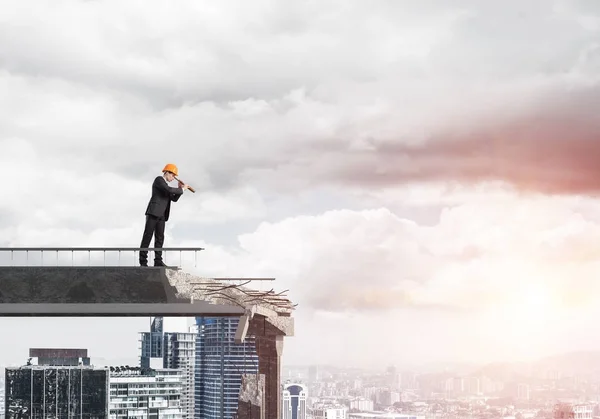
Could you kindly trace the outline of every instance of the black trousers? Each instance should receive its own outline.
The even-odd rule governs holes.
[[[146,248],[150,247],[150,242],[154,234],[154,248],[163,248],[164,239],[165,221],[163,217],[157,217],[147,214],[146,219],[145,227],[140,247],[142,248]],[[141,264],[147,264],[148,257],[147,256],[147,251],[140,251],[139,260]],[[162,251],[155,251],[155,255],[154,262],[162,262]]]

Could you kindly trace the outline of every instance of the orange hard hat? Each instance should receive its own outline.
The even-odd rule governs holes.
[[[163,172],[172,172],[176,177],[178,174],[178,169],[176,165],[169,163],[168,165],[167,163],[163,169]]]

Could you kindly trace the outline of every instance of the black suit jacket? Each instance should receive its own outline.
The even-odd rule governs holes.
[[[162,175],[155,178],[152,187],[152,195],[146,210],[145,215],[152,215],[158,217],[164,217],[165,221],[168,221],[170,213],[171,200],[176,203],[183,193],[183,189],[181,188],[170,187]]]

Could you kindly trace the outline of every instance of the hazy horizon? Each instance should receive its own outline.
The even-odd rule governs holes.
[[[56,318],[14,317],[12,318],[0,318],[0,328],[3,332],[16,334],[20,331],[20,338],[9,347],[1,347],[0,367],[24,365],[28,358],[29,348],[86,348],[94,366],[121,365],[137,365],[139,361],[138,333],[150,331],[151,317],[122,317]],[[366,362],[343,361],[341,357],[327,361],[314,350],[307,356],[301,356],[304,351],[301,338],[297,344],[297,336],[285,339],[282,367],[306,367],[312,365],[325,365],[338,368],[355,368],[382,372],[391,364],[401,370],[426,372],[441,372],[447,368],[452,369],[457,366],[478,368],[498,364],[534,364],[552,357],[568,357],[586,354],[598,356],[598,368],[600,368],[600,348],[581,350],[566,348],[562,351],[549,349],[546,353],[524,359],[513,359],[509,356],[472,358],[444,356],[446,352],[438,350],[435,357],[421,361],[408,361],[400,354],[388,357],[377,356],[382,352],[373,352]],[[177,317],[164,317],[164,332],[187,332],[195,318]],[[42,333],[33,334],[24,328],[39,329]],[[308,332],[307,325],[302,325],[303,334]]]

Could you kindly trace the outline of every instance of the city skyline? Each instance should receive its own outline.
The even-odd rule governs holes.
[[[90,359],[91,364],[98,367],[118,365],[138,365],[140,361],[140,338],[139,333],[145,329],[150,330],[153,317],[142,317],[138,318],[93,318],[102,325],[102,321],[117,322],[136,320],[135,333],[119,333],[116,337],[122,346],[111,352],[113,356],[97,352],[97,339],[102,336],[102,328],[92,331],[82,330],[83,336],[53,339],[22,339],[18,342],[14,342],[9,351],[3,347],[5,352],[11,354],[0,359],[0,368],[21,366],[27,363],[29,349],[34,347],[57,348],[88,348],[91,354]],[[383,372],[391,365],[403,370],[426,373],[439,372],[445,370],[477,368],[493,365],[502,365],[513,366],[534,364],[547,359],[559,358],[565,358],[571,361],[576,360],[583,364],[588,362],[600,370],[600,350],[586,350],[582,351],[550,351],[545,355],[525,361],[511,361],[507,358],[501,357],[487,361],[480,361],[449,359],[418,363],[405,363],[401,356],[382,359],[373,352],[373,363],[357,364],[338,362],[308,362],[304,363],[290,362],[284,352],[282,367],[286,369],[305,368],[316,366],[344,369],[348,368],[374,372]],[[189,333],[195,326],[195,318],[175,317],[163,317],[163,327],[164,333]],[[47,322],[54,322],[58,319],[46,318]],[[108,329],[105,337],[113,336]],[[29,317],[17,320],[30,321]],[[99,323],[94,323],[97,328]]]
[[[481,419],[565,419],[551,416],[554,408],[567,413],[573,409],[582,414],[579,419],[592,419],[593,412],[600,411],[600,352],[569,354],[539,361],[536,365],[488,365],[477,368],[466,366],[425,371],[407,371],[390,364],[383,371],[367,371],[354,368],[337,368],[329,366],[287,367],[281,372],[282,418],[303,418],[326,419],[396,417],[400,419],[428,419],[445,417],[458,419],[452,415],[461,410],[459,418],[476,416]],[[157,408],[172,418],[185,417],[191,406],[187,395],[192,394],[195,381],[197,401],[209,408],[202,417],[215,408],[220,409],[211,399],[220,397],[215,385],[219,380],[216,370],[229,370],[225,375],[232,385],[226,392],[232,392],[229,403],[235,409],[239,376],[245,369],[252,374],[257,367],[253,339],[241,345],[232,345],[237,319],[197,317],[190,333],[173,331],[183,319],[151,317],[147,331],[138,332],[141,344],[139,351],[141,368],[120,365],[100,368],[90,361],[90,351],[86,348],[30,348],[28,354],[33,363],[7,368],[7,408],[11,418],[23,411],[65,412],[79,410],[82,406],[78,400],[95,401],[98,415],[104,409],[112,415],[145,414]],[[140,389],[140,386],[165,391],[155,401]],[[83,379],[81,387],[75,386],[85,374],[96,374],[90,379]],[[205,401],[206,391],[200,390],[205,384],[212,394]],[[143,365],[150,365],[154,370],[145,369]],[[222,364],[221,355],[228,359]],[[170,381],[167,388],[163,380]],[[221,412],[214,417],[224,417]]]
[[[596,354],[594,367],[589,363],[590,359],[555,359],[554,364],[531,370],[517,368],[512,371],[496,369],[467,373],[440,371],[436,373],[418,373],[403,371],[389,365],[384,373],[359,371],[355,369],[308,368],[301,372],[308,380],[298,379],[297,370],[281,383],[282,399],[282,418],[294,417],[294,394],[300,395],[299,406],[306,406],[307,418],[322,419],[337,418],[455,419],[469,417],[484,419],[563,419],[574,411],[579,419],[592,419],[600,410],[600,354]],[[147,370],[122,366],[99,369],[87,364],[90,355],[87,349],[61,348],[31,348],[28,354],[37,360],[30,366],[16,367],[7,372],[8,406],[13,415],[21,409],[54,412],[79,409],[79,392],[85,402],[95,399],[110,415],[145,414],[157,408],[173,419],[182,417],[181,406],[184,377],[179,370],[167,369]],[[94,373],[96,378],[84,379],[82,387],[72,385],[73,381],[79,383],[77,376]],[[143,392],[142,388],[153,388],[161,393],[155,400]],[[587,362],[589,368],[577,372],[569,371],[574,361],[580,367]],[[189,355],[172,353],[181,361]],[[110,400],[106,397],[110,387]],[[48,387],[48,382],[56,385]]]
[[[195,0],[155,4],[65,0],[28,7],[18,0],[6,0],[0,19],[0,166],[7,175],[0,205],[0,246],[139,246],[152,182],[167,162],[177,164],[180,177],[196,189],[173,204],[164,246],[204,246],[190,274],[205,276],[276,277],[275,288],[285,290],[298,308],[294,313],[295,335],[284,342],[283,363],[353,365],[518,362],[562,352],[600,350],[600,336],[590,333],[599,315],[600,178],[597,167],[600,156],[600,47],[600,2],[588,0],[478,2],[471,0],[448,1],[300,2],[292,6],[273,0],[251,3],[233,0],[208,6]],[[18,362],[22,352],[31,346],[86,346],[107,359],[134,358],[137,345],[127,352],[146,319],[86,319],[0,319],[0,331],[17,339],[13,347],[0,347],[0,362]],[[10,255],[2,254],[0,265],[10,264]]]

